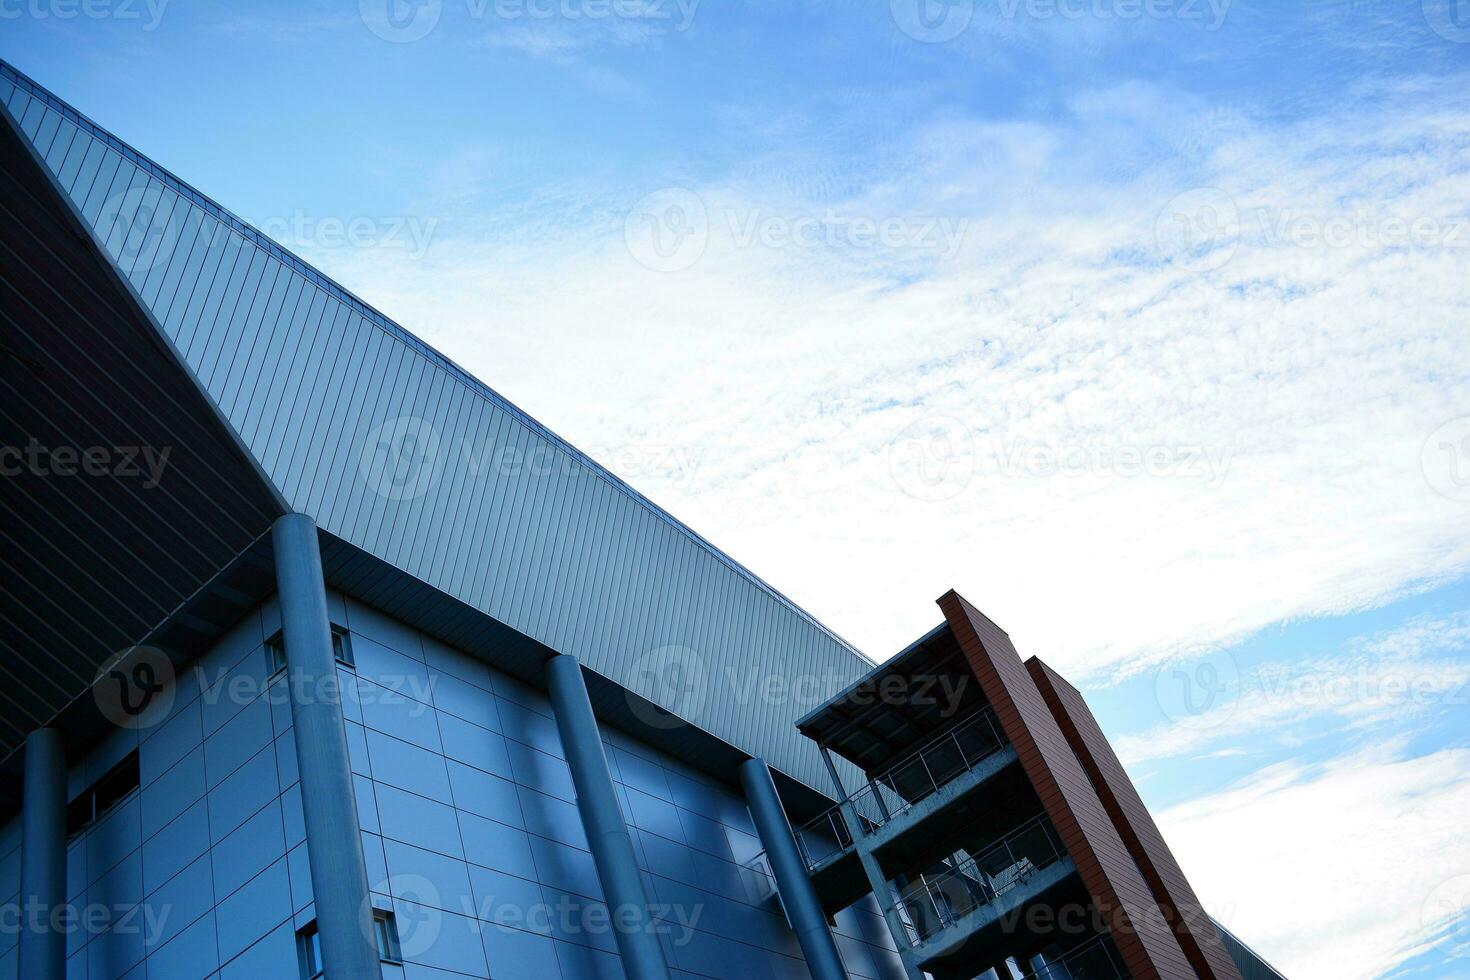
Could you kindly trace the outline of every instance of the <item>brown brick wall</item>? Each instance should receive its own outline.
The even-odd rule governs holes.
[[[1136,980],[1191,980],[1197,976],[1173,934],[1157,910],[1153,896],[1031,676],[1005,632],[952,590],[937,601],[1044,807],[1078,869],[1083,882],[1108,923],[1114,942]]]
[[[1198,899],[1133,784],[1078,690],[1034,656],[1025,663],[1037,686],[1154,897],[1178,937],[1181,948],[1202,980],[1241,980],[1241,976],[1211,919],[1204,912]]]

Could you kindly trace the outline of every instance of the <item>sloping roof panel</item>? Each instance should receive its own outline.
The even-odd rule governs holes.
[[[89,690],[100,669],[140,643],[157,639],[160,629],[263,535],[286,507],[93,239],[22,137],[14,117],[0,110],[0,624],[0,761],[12,756],[30,729],[53,722]],[[169,634],[186,646],[196,631],[188,625]]]
[[[817,787],[826,780],[814,752],[793,725],[813,704],[749,696],[761,676],[818,677],[829,693],[867,671],[872,663],[801,609],[436,351],[2,62],[0,96],[172,341],[292,507],[312,515],[324,529],[548,646],[578,656],[587,667]]]

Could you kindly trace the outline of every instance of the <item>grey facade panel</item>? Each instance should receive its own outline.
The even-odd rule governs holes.
[[[0,93],[130,281],[292,507],[314,516],[322,527],[666,708],[695,710],[689,720],[817,788],[825,784],[818,758],[793,727],[811,703],[738,696],[754,679],[768,674],[817,677],[824,696],[866,672],[871,663],[804,612],[438,353],[1,63]],[[704,691],[682,701],[643,669],[642,657],[674,645],[704,678]]]
[[[329,617],[349,631],[357,667],[340,669],[348,756],[371,903],[396,914],[403,963],[383,965],[384,980],[444,976],[581,980],[624,975],[551,706],[545,695],[367,605],[327,592]],[[274,596],[252,610],[180,675],[166,697],[172,708],[161,725],[119,730],[70,762],[71,789],[77,793],[133,750],[138,753],[139,788],[72,840],[67,852],[67,901],[119,928],[77,928],[67,935],[68,976],[176,978],[297,977],[297,929],[317,917],[293,713],[263,644],[282,623]],[[644,742],[604,727],[603,748],[644,887],[662,920],[666,954],[680,976],[725,979],[805,976],[802,952],[776,897],[740,792]],[[845,967],[854,980],[901,980],[902,970],[873,901],[867,900],[837,914],[834,929]],[[0,906],[17,901],[21,884],[21,816],[0,819]],[[0,980],[20,979],[16,930],[0,930]]]

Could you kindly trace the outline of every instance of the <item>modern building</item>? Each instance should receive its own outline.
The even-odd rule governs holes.
[[[1004,633],[955,593],[940,598],[941,625],[878,666],[759,579],[421,341],[8,66],[0,63],[0,618],[0,978],[646,978],[1203,978],[1219,980],[1278,976],[1208,918],[1077,691],[1037,660],[1023,662]]]

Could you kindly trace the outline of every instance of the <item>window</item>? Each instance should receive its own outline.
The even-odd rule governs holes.
[[[67,812],[67,829],[68,837],[74,836],[89,827],[109,811],[125,800],[139,788],[140,780],[138,754],[135,749],[104,775],[81,793],[69,804]]]
[[[350,668],[355,668],[355,661],[352,650],[350,636],[346,628],[331,623],[331,638],[334,658],[340,663]]]
[[[301,977],[306,980],[324,976],[319,937],[316,922],[314,921],[301,928],[297,934],[298,957]]]
[[[346,628],[331,623],[331,639],[334,658],[343,665],[350,668],[356,668],[352,650],[350,635]],[[283,631],[279,630],[264,642],[271,676],[285,669],[286,665],[285,645]]]
[[[301,977],[306,980],[322,977],[323,973],[320,939],[316,922],[312,921],[298,931],[297,936],[298,955]],[[380,958],[385,963],[402,964],[399,939],[394,914],[390,911],[375,909],[373,913],[375,938]]]
[[[267,655],[269,668],[269,675],[272,676],[285,669],[285,649],[283,632],[279,630],[264,642]]]
[[[374,919],[375,933],[380,959],[389,963],[402,963],[402,958],[399,937],[394,915],[391,911],[374,910]]]

